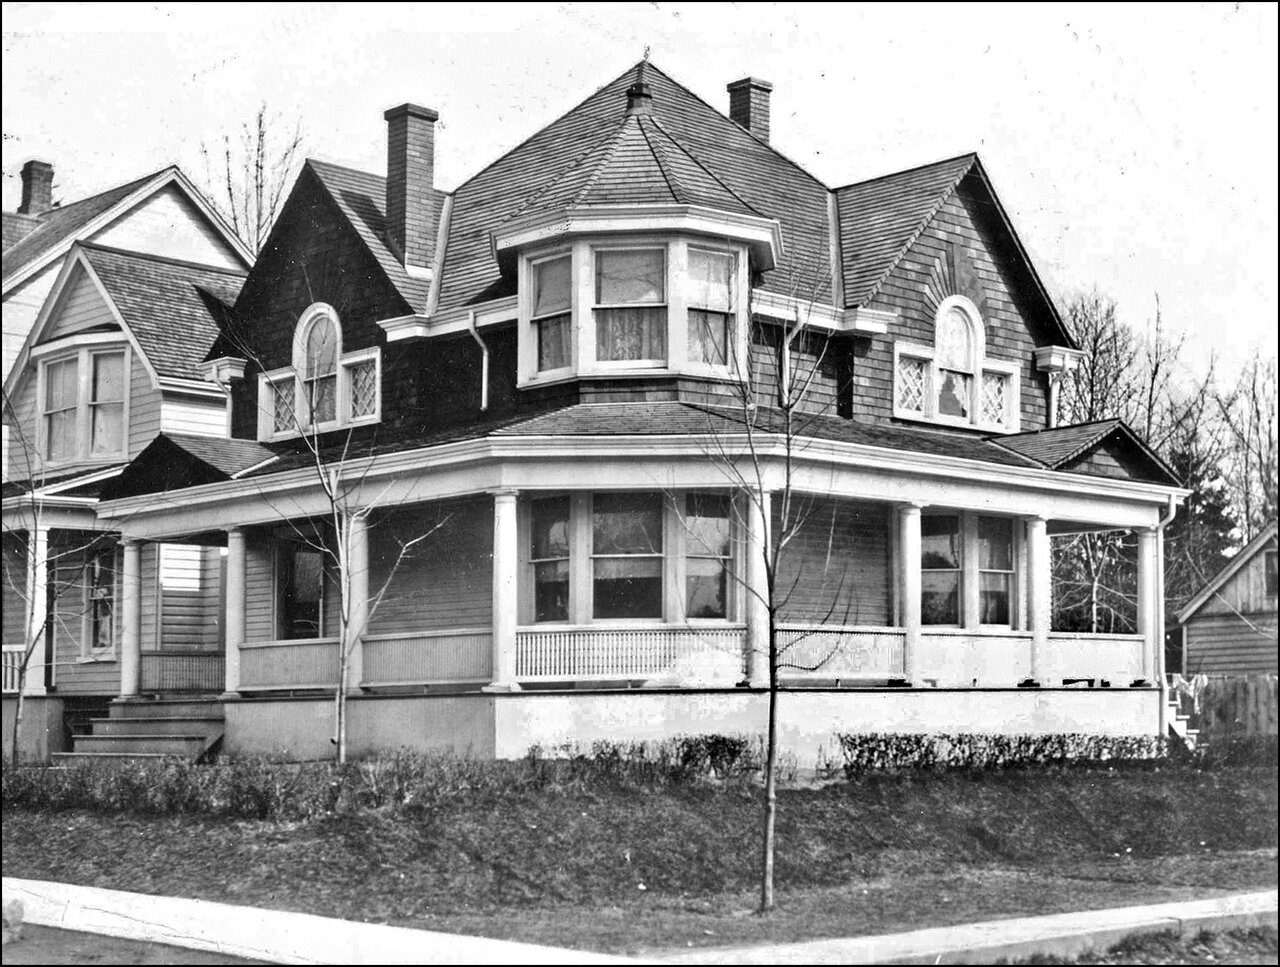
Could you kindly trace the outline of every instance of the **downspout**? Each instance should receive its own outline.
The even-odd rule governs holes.
[[[1166,514],[1157,522],[1156,529],[1157,535],[1156,539],[1158,564],[1157,575],[1157,612],[1156,616],[1157,644],[1157,669],[1160,698],[1159,727],[1161,736],[1167,740],[1169,725],[1169,689],[1165,666],[1165,569],[1163,531],[1175,516],[1177,511],[1177,498],[1169,495]]]
[[[468,328],[472,337],[480,348],[481,354],[481,403],[480,408],[482,412],[487,411],[489,402],[489,368],[490,354],[489,349],[484,341],[478,333],[475,310],[471,310],[468,314]]]

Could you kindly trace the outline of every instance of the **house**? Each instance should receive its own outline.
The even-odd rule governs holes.
[[[25,682],[32,748],[39,753],[61,749],[63,727],[102,713],[120,690],[123,662],[119,600],[122,552],[117,532],[94,512],[102,488],[161,433],[172,433],[196,449],[202,439],[227,436],[227,391],[204,378],[202,360],[220,333],[218,315],[234,303],[246,271],[219,258],[207,265],[80,240],[72,242],[6,383],[6,410],[11,421],[3,506],[5,691],[16,689],[19,663],[29,641],[36,640]],[[220,556],[217,550],[158,543],[147,546],[139,561],[149,592],[141,626],[148,657],[140,673],[152,688],[164,684],[172,666],[181,666],[190,679],[218,687],[222,679]]]
[[[727,116],[648,62],[640,62],[449,193],[434,185],[435,111],[409,103],[387,111],[386,176],[308,160],[204,362],[210,380],[230,388],[229,440],[162,432],[102,489],[96,516],[122,537],[120,714],[164,718],[178,696],[145,681],[150,584],[143,567],[154,543],[225,550],[225,675],[216,704],[224,751],[310,758],[332,755],[334,691],[345,676],[350,753],[406,746],[518,757],[534,744],[761,730],[770,676],[768,587],[777,593],[783,745],[808,762],[836,730],[1162,733],[1161,531],[1184,495],[1167,467],[1122,422],[1056,427],[1056,386],[1081,355],[978,160],[971,154],[832,189],[770,145],[771,84],[751,77],[730,84]],[[1069,635],[1051,627],[1051,548],[1055,535],[1119,528],[1138,533],[1137,634]],[[788,552],[770,569],[761,550],[786,531]]]
[[[1277,523],[1273,521],[1231,559],[1176,616],[1182,632],[1183,666],[1186,674],[1277,674],[1278,597],[1277,556]]]

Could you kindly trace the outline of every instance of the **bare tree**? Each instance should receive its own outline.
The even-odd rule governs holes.
[[[256,255],[265,243],[286,196],[286,190],[301,160],[303,139],[301,122],[295,123],[291,130],[279,115],[270,113],[264,101],[249,122],[244,123],[236,136],[224,135],[220,146],[210,147],[202,142],[200,149],[204,165],[204,183],[214,205],[249,249]]]
[[[1234,387],[1216,396],[1216,403],[1224,421],[1231,445],[1226,457],[1232,508],[1246,543],[1277,517],[1277,367],[1275,357],[1264,359],[1254,357],[1245,367]]]

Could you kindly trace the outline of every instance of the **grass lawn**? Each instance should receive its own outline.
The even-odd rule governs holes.
[[[1277,934],[1273,928],[1200,934],[1194,937],[1182,938],[1172,934],[1137,937],[1124,941],[1101,953],[1091,953],[1069,960],[1052,957],[1034,957],[1018,963],[1042,965],[1059,964],[1149,965],[1154,964],[1241,964],[1256,965],[1277,963]]]
[[[759,795],[751,789],[702,785],[649,789],[606,783],[559,792],[461,795],[424,809],[358,811],[309,822],[241,821],[198,816],[152,817],[6,809],[3,826],[4,874],[142,892],[188,896],[394,924],[621,952],[882,933],[950,923],[1193,898],[1275,886],[1276,878],[1276,769],[1163,767],[1024,770],[973,774],[882,776],[820,789],[783,791],[779,805],[778,913],[764,919],[753,916]]]

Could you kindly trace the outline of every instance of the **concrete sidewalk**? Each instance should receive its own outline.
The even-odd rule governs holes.
[[[50,882],[3,878],[3,902],[21,899],[27,923],[197,949],[284,964],[631,964],[640,963],[731,964],[990,963],[996,959],[1026,958],[1034,954],[1078,955],[1089,949],[1103,949],[1131,935],[1167,932],[1189,933],[1266,925],[1277,923],[1277,890],[1204,900],[995,921],[890,935],[739,948],[708,948],[657,956],[644,961],[569,949],[363,923],[191,899],[154,896]]]

